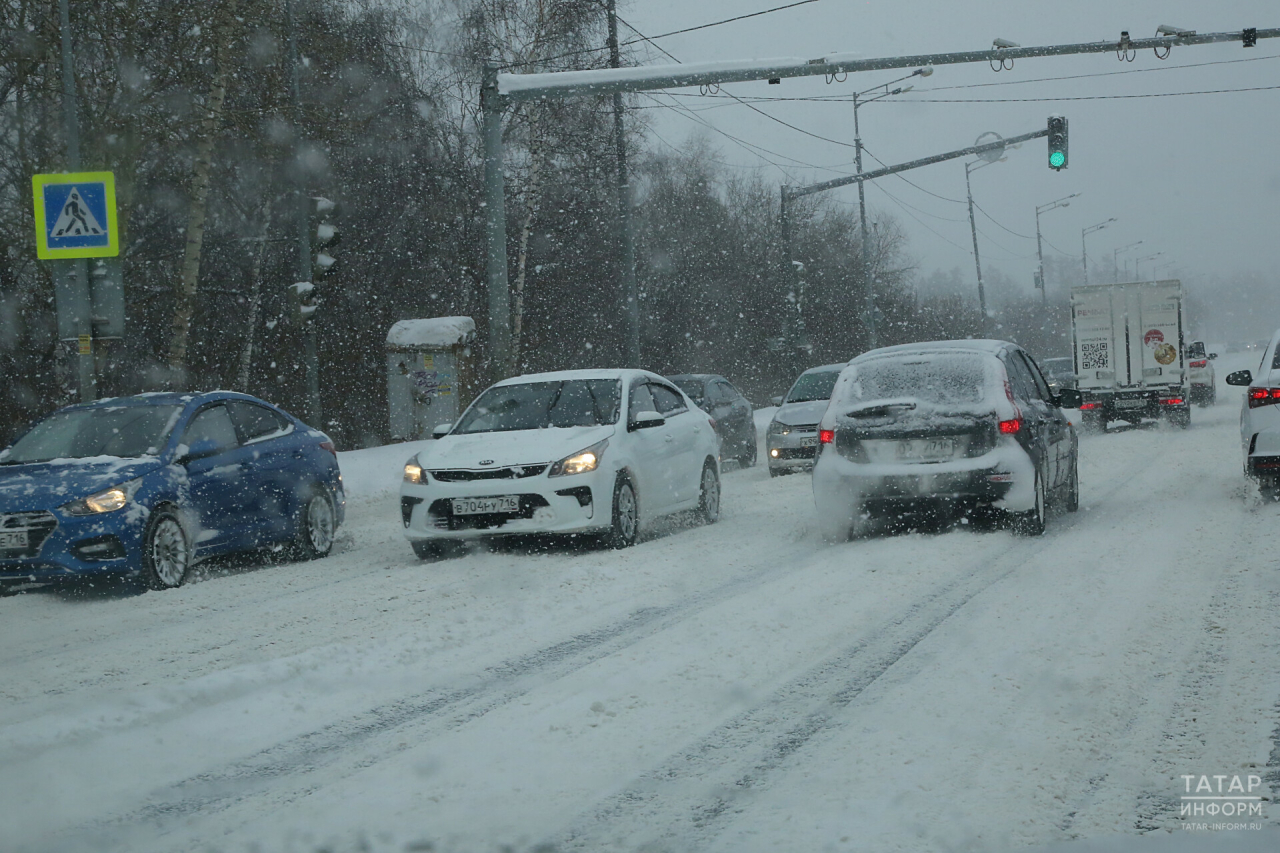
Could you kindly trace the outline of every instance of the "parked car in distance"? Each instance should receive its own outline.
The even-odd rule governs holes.
[[[1256,371],[1241,370],[1228,374],[1225,380],[1228,385],[1248,386],[1242,402],[1240,428],[1244,474],[1257,482],[1264,493],[1272,497],[1280,496],[1280,329],[1262,352],[1261,361]]]
[[[643,525],[659,516],[695,509],[708,524],[718,519],[720,502],[719,443],[709,416],[667,379],[642,370],[577,370],[521,376],[498,382],[476,398],[454,424],[436,427],[437,439],[406,463],[401,490],[402,523],[415,553],[424,558],[439,554],[443,544],[451,540],[533,533],[588,535],[617,548],[633,545]]]
[[[222,391],[190,394],[163,393],[102,400],[60,409],[37,423],[0,454],[0,581],[10,583],[51,581],[97,575],[139,575],[152,590],[178,587],[196,561],[219,554],[284,544],[300,559],[328,555],[344,512],[344,491],[334,446],[328,437],[278,408],[248,395]]]
[[[1051,388],[1056,391],[1067,388],[1077,388],[1077,380],[1074,367],[1074,360],[1071,356],[1042,359],[1039,363],[1043,373]]]
[[[1186,347],[1186,355],[1190,384],[1190,402],[1204,407],[1213,406],[1216,402],[1216,377],[1212,362],[1219,354],[1207,352],[1205,343],[1201,341],[1194,341]]]
[[[757,432],[754,420],[754,407],[725,377],[712,374],[679,374],[666,377],[683,391],[700,408],[711,416],[715,430],[721,441],[721,460],[734,458],[742,468],[755,465],[757,453]]]
[[[768,465],[771,477],[812,468],[818,447],[818,423],[826,409],[832,390],[844,364],[840,363],[821,366],[804,371],[795,381],[785,396],[775,397],[773,403],[779,407],[766,431],[766,449]]]
[[[1080,392],[1069,388],[1055,395],[1033,360],[1018,345],[1000,341],[965,340],[919,343],[872,350],[853,359],[841,374],[820,424],[820,450],[812,478],[815,500],[823,536],[838,541],[860,533],[877,517],[898,518],[921,514],[950,518],[964,516],[981,523],[1005,520],[1024,535],[1039,535],[1044,531],[1047,509],[1056,502],[1073,512],[1078,508],[1078,438],[1061,408],[1079,406]]]

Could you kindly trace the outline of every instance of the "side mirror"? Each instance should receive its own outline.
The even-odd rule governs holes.
[[[1075,409],[1079,409],[1083,402],[1083,398],[1081,393],[1078,389],[1064,388],[1059,393],[1057,397],[1057,404],[1060,408]]]
[[[432,439],[438,439],[446,435],[451,431],[453,424],[451,423],[443,423],[435,426],[432,431]]]
[[[644,429],[659,427],[665,425],[665,418],[657,412],[653,411],[642,411],[634,415],[631,420],[629,427],[629,431],[634,431]]]
[[[1218,358],[1218,353],[1210,353],[1209,352],[1208,357],[1210,360],[1214,360]]]
[[[1241,370],[1228,374],[1225,380],[1228,385],[1239,386],[1247,386],[1251,383],[1253,378],[1250,370]]]
[[[781,406],[783,402],[783,398],[781,395],[777,395],[770,398],[771,405],[776,406]]]
[[[187,462],[209,457],[218,454],[222,449],[215,440],[208,438],[198,440],[190,445],[179,445],[175,459],[176,463],[183,464]]]

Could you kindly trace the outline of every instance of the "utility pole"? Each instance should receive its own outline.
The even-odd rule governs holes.
[[[1088,234],[1101,230],[1117,220],[1113,217],[1105,221],[1089,227],[1082,229],[1082,261],[1084,277],[1084,284],[1088,285],[1089,281],[1087,261],[1087,250],[1085,240]]]
[[[77,343],[77,364],[79,399],[82,403],[96,399],[96,374],[93,349],[92,301],[89,288],[87,261],[82,258],[55,262],[59,268],[55,277],[59,338],[63,340],[73,337]],[[59,0],[65,147],[67,172],[80,172],[81,163],[77,96],[75,87],[73,43],[69,12],[69,0]]]
[[[1118,255],[1131,249],[1143,244],[1144,241],[1140,240],[1113,251],[1113,281],[1119,283],[1120,280],[1119,275],[1120,269],[1118,265]],[[1127,261],[1126,263],[1126,275],[1127,273]]]
[[[1047,307],[1047,287],[1045,282],[1041,234],[1039,218],[1040,214],[1061,207],[1069,207],[1069,199],[1078,197],[1081,193],[1074,193],[1068,196],[1050,203],[1036,207],[1035,212],[1038,267],[1037,272],[1037,284],[1042,292],[1042,304]]]
[[[980,161],[970,161],[965,163],[965,167],[968,210],[971,227],[980,310],[984,327],[988,319],[984,285],[981,268],[970,176],[971,172],[1001,161],[1005,158],[992,159],[987,157]],[[987,149],[993,155],[997,155],[1004,147]],[[997,145],[1005,146],[1013,142],[1001,140]],[[1047,131],[1040,131],[1035,135],[1047,135]]]
[[[306,188],[306,176],[303,170],[303,125],[300,98],[300,80],[295,17],[293,13],[293,0],[285,0],[286,23],[288,35],[288,56],[291,84],[291,98],[295,139],[295,163],[296,177],[295,200],[296,232],[298,255],[297,282],[310,282],[312,278],[312,263],[310,225],[310,201]],[[319,370],[316,319],[304,319],[304,356],[307,392],[307,422],[320,429],[322,416],[319,386]]]
[[[627,159],[624,123],[624,107],[622,93],[615,90],[613,94],[614,132],[616,155],[616,186],[618,211],[617,218],[619,260],[622,281],[626,338],[625,365],[634,368],[641,368],[640,341],[640,316],[635,268],[634,242],[631,217],[632,206]],[[608,26],[608,42],[611,68],[621,68],[621,61],[617,27],[616,0],[607,0]]]

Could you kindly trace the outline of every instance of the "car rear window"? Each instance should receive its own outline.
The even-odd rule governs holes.
[[[854,404],[883,400],[909,398],[940,405],[955,404],[970,405],[990,400],[993,375],[991,360],[978,355],[946,353],[910,355],[875,359],[854,365],[842,393],[843,402]]]

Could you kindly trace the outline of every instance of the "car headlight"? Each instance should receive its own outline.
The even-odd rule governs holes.
[[[87,497],[74,501],[63,506],[62,510],[71,516],[88,516],[116,511],[125,507],[131,499],[141,480],[133,480],[123,484],[101,491]]]
[[[414,457],[405,464],[403,477],[404,481],[417,484],[426,482],[426,476],[423,468],[419,465]]]
[[[551,466],[548,476],[552,477],[573,475],[593,471],[598,467],[608,443],[607,438],[583,450],[556,462]]]

